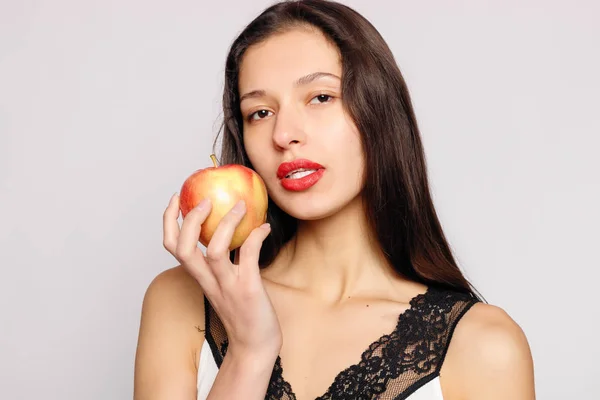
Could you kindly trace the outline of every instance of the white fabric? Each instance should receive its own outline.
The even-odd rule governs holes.
[[[218,372],[218,367],[214,359],[208,342],[204,340],[200,353],[197,384],[198,391],[197,400],[206,400]]]
[[[435,378],[419,388],[419,389],[407,397],[407,400],[443,400],[443,398],[439,376]]]
[[[198,392],[197,400],[206,400],[218,372],[218,368],[214,359],[208,342],[205,340],[200,351],[200,355],[197,384]],[[443,400],[443,397],[439,378],[438,376],[421,387],[416,391],[406,398],[408,400]]]

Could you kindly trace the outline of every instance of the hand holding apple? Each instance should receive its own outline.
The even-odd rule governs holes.
[[[179,196],[173,194],[163,215],[163,244],[166,250],[175,257],[186,272],[197,281],[221,321],[229,339],[229,351],[239,355],[242,363],[249,358],[248,362],[259,360],[272,367],[282,347],[282,333],[277,315],[263,284],[259,263],[261,247],[270,232],[269,225],[264,223],[267,207],[267,192],[260,177],[250,169],[237,165],[217,167],[216,158],[211,155],[215,167],[196,171],[185,181]],[[228,212],[241,198],[246,202],[246,212]],[[241,245],[244,249],[233,262],[229,257],[230,251]],[[211,200],[212,205],[197,207],[198,203],[207,198]],[[199,239],[206,245],[206,253],[197,248]],[[181,211],[185,217],[180,227],[178,219]]]
[[[266,188],[262,179],[256,172],[242,165],[234,164],[218,166],[216,158],[214,154],[210,156],[215,166],[197,170],[184,181],[180,193],[180,209],[183,217],[201,201],[205,198],[209,198],[212,204],[211,213],[202,225],[199,240],[204,246],[208,245],[218,224],[224,215],[228,213],[239,200],[244,200],[246,204],[246,213],[234,233],[229,250],[233,250],[240,247],[253,230],[263,224],[266,220],[268,201]]]

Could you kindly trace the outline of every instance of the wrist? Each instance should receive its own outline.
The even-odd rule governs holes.
[[[227,351],[226,358],[229,357],[232,363],[241,365],[253,370],[260,370],[264,368],[272,369],[275,362],[279,354],[279,349],[275,348],[267,349],[246,349],[230,346]]]

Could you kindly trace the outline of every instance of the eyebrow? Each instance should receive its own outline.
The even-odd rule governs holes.
[[[300,78],[295,81],[294,86],[301,86],[306,85],[314,81],[325,77],[334,78],[341,81],[340,77],[334,74],[325,72],[316,72],[309,74]],[[240,97],[240,103],[245,99],[261,97],[266,95],[266,92],[263,90],[255,90],[250,92],[246,93]]]

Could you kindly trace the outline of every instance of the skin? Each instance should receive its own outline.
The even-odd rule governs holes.
[[[279,254],[271,265],[259,272],[252,263],[269,229],[265,227],[255,230],[240,251],[240,265],[208,268],[219,263],[217,240],[223,249],[241,215],[224,218],[198,268],[190,268],[193,239],[210,208],[191,211],[180,231],[177,223],[178,199],[175,195],[165,213],[165,247],[183,263],[158,275],[149,287],[144,300],[136,361],[135,399],[195,399],[199,352],[204,339],[203,291],[219,299],[215,278],[239,292],[266,294],[253,297],[256,306],[239,313],[246,303],[221,305],[224,314],[247,315],[261,320],[262,332],[248,330],[248,337],[232,335],[233,358],[244,359],[251,353],[270,362],[255,371],[243,371],[235,377],[265,376],[277,353],[281,356],[285,378],[291,385],[298,399],[312,399],[323,394],[339,372],[358,361],[369,344],[393,330],[399,314],[408,308],[410,299],[426,290],[425,286],[399,278],[387,263],[375,243],[370,240],[360,199],[364,162],[358,130],[342,108],[340,79],[328,75],[309,79],[297,86],[298,79],[319,72],[340,77],[342,70],[337,49],[318,32],[307,29],[296,29],[271,38],[249,49],[242,62],[239,85],[240,95],[254,93],[241,101],[244,124],[244,145],[252,163],[265,182],[270,196],[283,210],[300,220],[298,234]],[[532,356],[526,338],[519,326],[499,307],[478,303],[458,323],[440,374],[444,400],[530,400],[535,398]],[[307,158],[323,165],[327,169],[321,181],[306,192],[288,192],[282,188],[276,176],[278,164],[295,158]],[[223,320],[229,332],[245,332],[235,317]],[[231,370],[243,365],[231,361]],[[204,273],[209,270],[220,276]],[[252,314],[258,308],[264,312]]]

